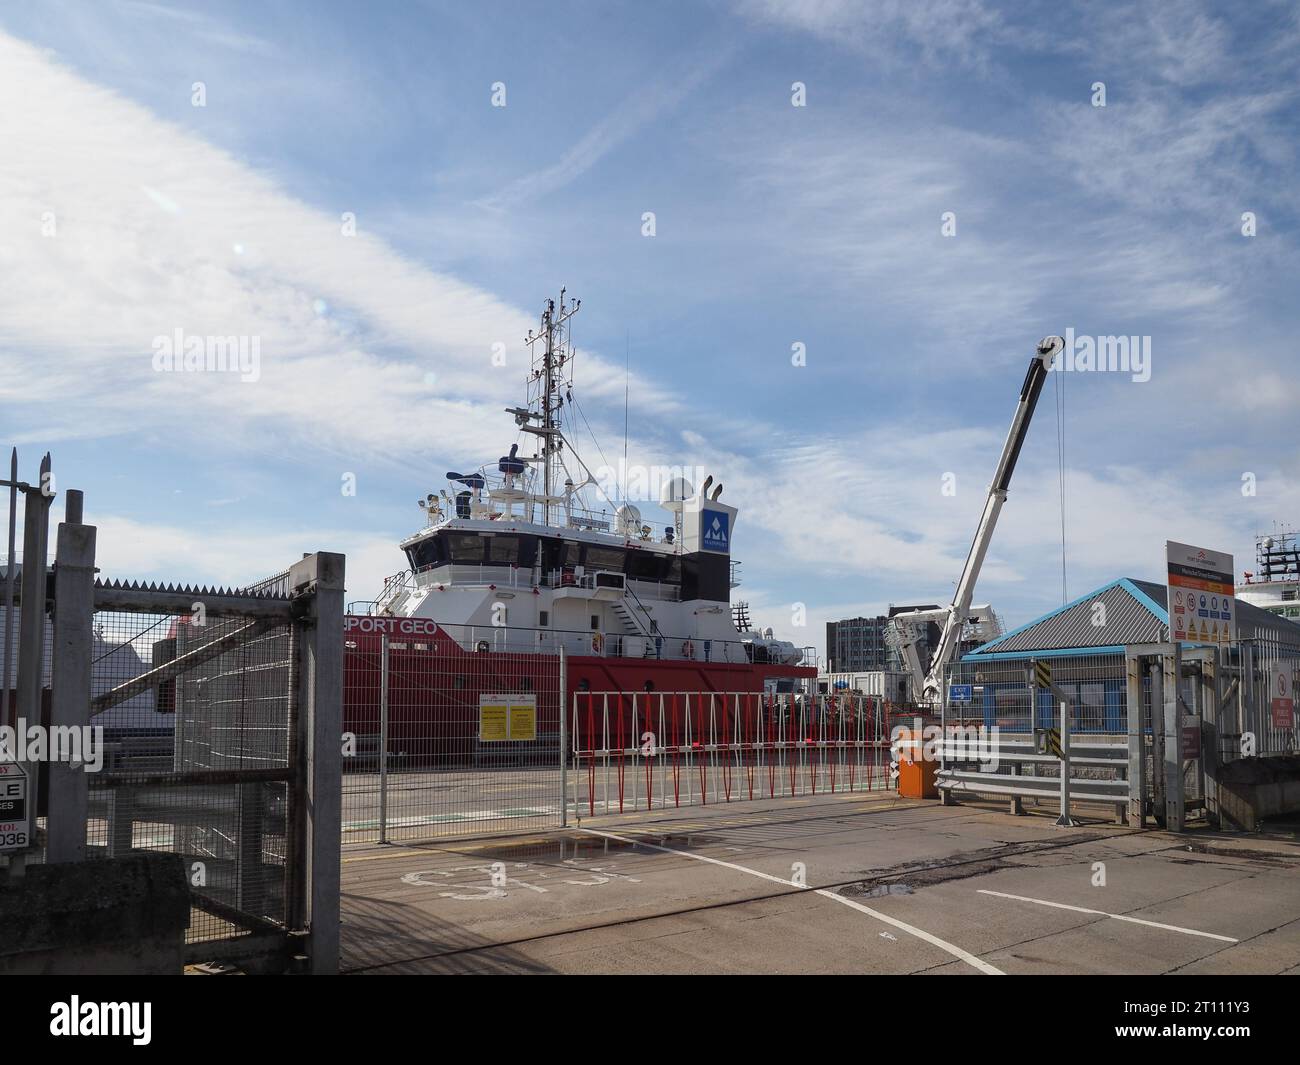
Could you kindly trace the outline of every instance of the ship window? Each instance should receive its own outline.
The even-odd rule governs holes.
[[[539,610],[539,627],[547,627],[549,624],[549,612],[546,610]]]
[[[485,551],[485,540],[477,535],[451,534],[447,536],[450,560],[455,563],[480,563],[484,561]]]
[[[663,579],[667,568],[668,558],[648,551],[630,552],[627,561],[627,574],[635,579],[651,581],[659,581]]]
[[[520,543],[518,537],[498,535],[492,538],[490,549],[490,557],[492,562],[499,563],[519,563]]]
[[[440,537],[433,536],[414,545],[407,549],[407,556],[413,570],[418,571],[443,564],[448,561],[445,547]]]
[[[598,630],[600,627],[600,615],[590,615],[590,626],[592,630]]]
[[[622,550],[589,546],[587,547],[585,564],[588,569],[607,570],[618,572],[622,572],[625,564],[625,554]]]

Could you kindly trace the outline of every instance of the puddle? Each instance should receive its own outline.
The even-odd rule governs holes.
[[[641,842],[683,851],[724,843],[721,836],[691,833],[649,837],[643,841],[633,840],[625,841],[596,836],[570,836],[548,841],[518,845],[492,846],[465,852],[466,856],[490,862],[584,861],[617,854],[637,854],[654,855],[663,853],[649,846],[643,846]]]

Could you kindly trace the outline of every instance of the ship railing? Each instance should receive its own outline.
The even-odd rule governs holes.
[[[635,598],[663,601],[680,601],[681,597],[680,586],[673,583],[635,578],[627,578],[625,574],[624,588]],[[562,570],[552,570],[541,578],[541,587],[559,588],[567,587],[593,590],[603,586],[596,579],[597,571],[589,571],[580,575]]]

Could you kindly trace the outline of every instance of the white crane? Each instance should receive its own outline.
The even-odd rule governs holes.
[[[959,649],[963,627],[972,615],[971,600],[1021,450],[1041,391],[1054,360],[1064,350],[1064,339],[1059,336],[1050,336],[1040,341],[1035,355],[1031,359],[1011,424],[977,530],[951,604],[945,609],[903,612],[891,619],[893,641],[899,649],[912,676],[914,697],[922,704],[937,705],[942,698],[944,674]],[[929,621],[942,625],[941,635],[927,670],[920,663],[917,645]]]

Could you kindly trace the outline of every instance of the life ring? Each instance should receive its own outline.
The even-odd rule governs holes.
[[[603,646],[603,636],[599,633],[594,633],[591,641],[592,651],[597,654],[601,653]]]
[[[694,646],[692,641],[689,639],[683,642],[681,650],[685,658],[692,659],[694,655]]]

